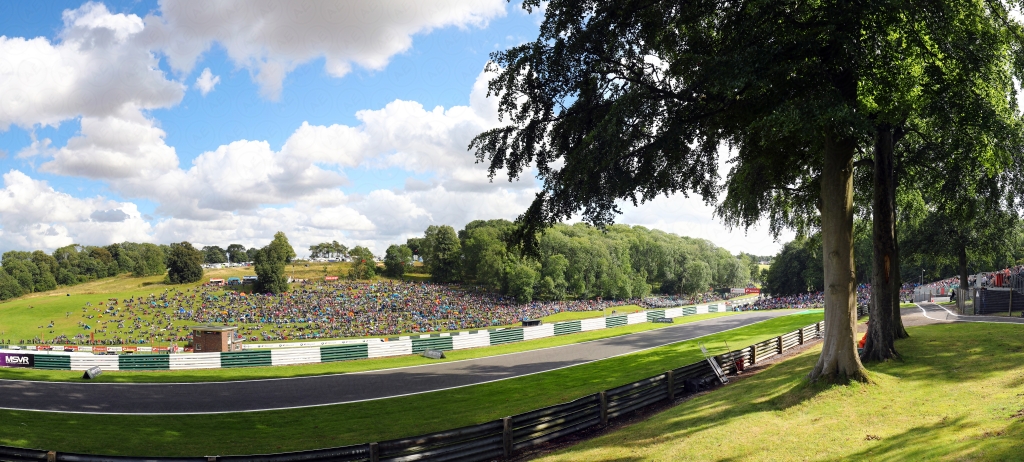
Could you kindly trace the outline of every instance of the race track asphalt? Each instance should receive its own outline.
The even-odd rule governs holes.
[[[496,356],[411,367],[352,373],[279,379],[194,383],[83,383],[0,380],[0,405],[1,409],[126,415],[195,414],[260,411],[329,405],[387,398],[467,386],[559,369],[692,339],[794,313],[794,310],[744,313],[577,344]]]

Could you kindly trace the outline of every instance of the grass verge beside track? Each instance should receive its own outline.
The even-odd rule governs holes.
[[[703,359],[695,339],[649,350],[544,373],[468,387],[397,398],[293,410],[196,416],[192,415],[145,416],[87,415],[13,411],[0,411],[0,444],[51,450],[109,454],[156,455],[252,454],[303,450],[386,440],[475,424],[563,402],[650,376]],[[821,314],[800,314],[783,317],[700,338],[711,350],[724,351],[726,340],[734,348],[752,344],[821,320]]]
[[[868,365],[875,383],[823,388],[806,385],[805,378],[816,362],[820,346],[744,380],[662,412],[651,419],[579,444],[542,459],[555,461],[666,460],[862,460],[879,461],[960,460],[1024,460],[1024,342],[1021,325],[956,323],[906,328],[911,337],[896,344],[904,360]]]
[[[478,358],[572,344],[646,331],[671,326],[665,324],[642,323],[617,327],[493,346],[444,352],[447,358],[443,360],[433,360],[417,355],[301,365],[197,370],[165,371],[109,371],[96,378],[91,382],[121,382],[148,383],[203,382],[292,377],[357,372],[421,365]],[[55,381],[83,381],[81,371],[58,371],[12,368],[0,368],[0,379]],[[738,314],[735,312],[712,313],[675,318],[675,325],[700,321],[713,318]]]

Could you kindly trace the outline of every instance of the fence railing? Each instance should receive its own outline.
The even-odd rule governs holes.
[[[263,455],[187,457],[151,457],[105,456],[17,448],[0,446],[0,460],[70,462],[146,462],[229,461],[287,462],[342,461],[396,462],[418,460],[484,461],[508,458],[522,451],[583,430],[606,425],[613,420],[654,405],[671,403],[677,398],[713,387],[719,381],[709,361],[700,361],[647,378],[560,404],[480,424],[407,438],[327,449]],[[714,356],[726,374],[734,373],[739,359],[753,365],[821,336],[825,323],[820,322],[737,350]]]

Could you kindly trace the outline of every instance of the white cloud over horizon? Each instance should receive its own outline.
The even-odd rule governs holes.
[[[324,59],[324,70],[331,76],[342,77],[358,66],[371,70],[382,70],[394,55],[407,51],[412,45],[414,35],[446,27],[485,27],[491,19],[506,15],[505,2],[501,0],[440,0],[429,2],[417,0],[380,0],[365,2],[335,2],[311,0],[230,0],[214,2],[163,0],[160,4],[160,15],[146,16],[147,38],[167,55],[171,66],[180,72],[189,73],[202,54],[217,43],[224,48],[236,66],[249,70],[264,96],[274,100],[279,97],[285,76],[300,65],[319,58]]]

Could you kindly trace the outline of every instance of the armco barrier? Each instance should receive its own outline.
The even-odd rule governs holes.
[[[622,315],[618,316],[611,316],[604,318],[605,324],[605,328],[617,327],[621,326],[626,325],[628,321],[627,316]]]
[[[118,356],[119,370],[170,370],[170,356],[165,354],[159,354],[157,355],[122,355]]]
[[[175,354],[169,355],[169,365],[171,370],[206,369],[220,368],[221,364],[220,353],[194,353],[192,354]]]
[[[254,351],[220,352],[220,368],[250,367],[269,366],[273,365],[272,360],[272,350],[252,350]]]
[[[717,305],[702,305],[651,310],[629,314],[562,322],[523,328],[513,328],[408,336],[391,339],[334,340],[298,343],[289,348],[261,348],[267,345],[254,345],[240,352],[220,353],[152,354],[128,355],[104,355],[81,352],[19,351],[24,354],[33,354],[36,358],[35,367],[39,369],[64,370],[84,370],[98,365],[102,370],[182,370],[304,364],[416,354],[428,349],[447,351],[488,346],[648,322],[661,317],[672,318],[712,312],[717,309]],[[122,347],[79,347],[119,352]],[[149,347],[138,347],[138,351],[149,350]],[[267,344],[274,346],[290,344]]]
[[[453,340],[451,336],[439,337],[421,338],[412,340],[412,353],[417,354],[429,349],[435,350],[446,351],[454,349]]]
[[[568,321],[553,324],[553,335],[563,335],[581,332],[582,330],[582,325],[581,321]]]
[[[273,366],[284,365],[291,365],[313,363],[321,362],[320,348],[314,347],[307,347],[303,348],[294,348],[267,350],[271,352],[271,361]]]
[[[412,340],[401,340],[395,341],[368,345],[368,358],[374,358],[412,354]]]
[[[364,343],[360,344],[356,344],[336,345],[320,347],[320,362],[331,362],[358,359],[364,359],[368,358],[368,345]]]
[[[505,329],[493,331],[489,333],[489,345],[495,345],[523,341],[524,339],[524,333],[522,328],[514,328],[512,329]]]
[[[145,457],[89,455],[0,446],[0,460],[17,461],[92,462],[204,462],[239,461],[276,462],[362,461],[367,462],[429,460],[485,461],[513,457],[519,452],[586,429],[606,425],[611,421],[652,406],[672,403],[677,399],[717,385],[717,377],[708,361],[700,361],[644,379],[564,403],[480,424],[413,437],[326,449],[276,454],[228,456],[184,457]],[[821,336],[824,322],[819,322],[745,348],[728,352],[715,357],[725,373],[735,373],[735,360],[742,358],[750,365]]]
[[[555,335],[554,328],[554,324],[541,324],[543,325],[522,328],[523,336],[523,340],[531,340],[548,337],[551,337]]]

